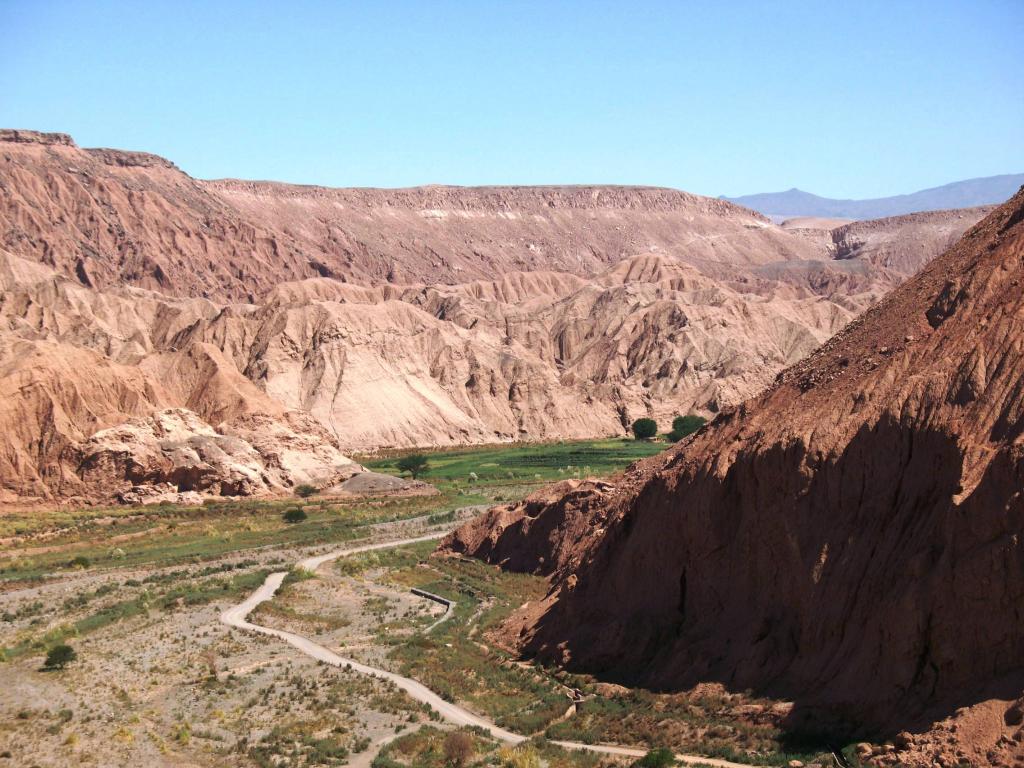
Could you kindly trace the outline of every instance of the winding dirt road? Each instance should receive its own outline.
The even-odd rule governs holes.
[[[285,641],[308,656],[333,666],[349,668],[359,673],[390,681],[416,701],[427,704],[449,722],[459,726],[475,726],[483,729],[496,739],[511,744],[520,744],[529,738],[507,730],[453,703],[447,701],[418,681],[338,655],[326,648],[298,634],[254,624],[247,620],[248,615],[260,604],[273,598],[288,572],[277,572],[269,575],[261,586],[243,602],[224,611],[220,617],[221,622],[234,628],[275,637]],[[302,560],[296,567],[314,572],[326,562],[365,552],[402,546],[438,539],[447,534],[447,530],[418,537],[366,545],[336,551]],[[566,741],[552,741],[563,748],[626,757],[641,757],[647,753],[644,749]],[[714,758],[677,754],[676,759],[689,765],[709,765],[718,768],[750,768],[750,766]]]

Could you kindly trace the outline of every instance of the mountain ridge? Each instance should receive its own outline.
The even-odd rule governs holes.
[[[759,212],[777,221],[788,218],[813,217],[864,220],[882,218],[913,213],[965,208],[1004,203],[1024,184],[1024,173],[972,178],[920,190],[912,193],[869,199],[839,199],[822,197],[796,188],[774,193],[759,193],[734,197],[722,196],[723,199]]]

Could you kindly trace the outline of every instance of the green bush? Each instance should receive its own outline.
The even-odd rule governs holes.
[[[643,757],[632,765],[642,768],[667,768],[675,764],[675,757],[673,752],[669,749],[662,747],[652,749]]]
[[[73,568],[87,568],[91,565],[91,561],[86,557],[82,555],[78,555],[69,561],[69,566]]]
[[[668,435],[668,439],[673,442],[677,442],[687,436],[697,431],[706,423],[706,419],[697,415],[687,415],[685,416],[677,416],[672,423],[672,430]]]
[[[44,669],[51,670],[58,669],[62,669],[68,664],[76,660],[77,654],[71,646],[64,644],[54,645],[48,652],[44,664]]]
[[[308,516],[305,511],[300,508],[296,507],[287,510],[283,515],[284,522],[291,524],[299,523],[306,520]]]
[[[301,498],[308,498],[317,493],[318,489],[314,486],[309,484],[300,484],[294,487],[294,493]]]
[[[657,424],[655,420],[650,418],[640,418],[633,422],[632,426],[632,430],[636,439],[641,440],[647,440],[657,436]]]
[[[410,474],[414,480],[429,468],[429,463],[425,455],[419,454],[410,454],[401,458],[396,465],[400,472]]]

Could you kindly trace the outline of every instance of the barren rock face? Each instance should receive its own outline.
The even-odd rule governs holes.
[[[240,437],[292,477],[322,476],[335,451],[517,440],[580,438],[621,434],[636,417],[652,416],[666,426],[674,415],[691,411],[711,415],[765,388],[779,370],[807,355],[906,276],[862,248],[836,260],[833,245],[793,234],[728,203],[664,189],[612,187],[466,188],[431,187],[407,190],[338,190],[236,181],[204,182],[187,177],[170,162],[147,153],[81,149],[63,135],[5,130],[0,138],[0,305],[1,483],[7,497],[93,497],[110,486],[89,481],[71,458],[94,433],[171,408],[186,408],[224,437],[246,420],[262,425]],[[876,227],[896,247],[910,223]],[[935,249],[936,238],[914,243],[915,266]]]
[[[935,211],[874,220],[855,222],[835,227],[830,232],[837,259],[855,259],[866,262],[878,268],[892,271],[904,277],[913,276],[937,254],[953,246],[966,231],[994,210],[995,205],[950,211]]]
[[[282,490],[300,483],[314,483],[325,487],[350,475],[359,468],[325,441],[313,442],[308,435],[297,435],[279,422],[271,419],[245,420],[242,424],[226,425],[220,433],[191,412],[183,409],[168,409],[95,433],[78,448],[77,473],[87,487],[107,486],[114,489],[123,500],[143,488],[170,484],[179,492],[197,492],[218,496],[255,496]],[[299,460],[284,458],[290,452]]]
[[[791,725],[855,732],[896,730],[927,712],[950,712],[1010,685],[1024,669],[1024,543],[1024,191],[972,229],[957,245],[803,361],[785,371],[770,391],[725,413],[678,449],[635,466],[612,493],[572,496],[492,515],[453,536],[446,547],[525,569],[552,572],[555,586],[544,606],[534,606],[509,623],[509,638],[526,652],[663,689],[711,679],[797,699]],[[568,542],[545,569],[526,552],[552,553],[550,541]]]
[[[334,189],[231,180],[211,182],[192,179],[166,160],[146,153],[79,148],[65,135],[6,130],[0,137],[0,245],[19,255],[40,261],[86,285],[99,288],[129,284],[176,295],[239,301],[259,297],[281,282],[320,277],[367,283],[460,283],[518,271],[553,270],[585,276],[596,274],[623,258],[654,249],[675,258],[747,264],[816,256],[816,248],[769,225],[763,216],[729,203],[669,189],[626,187],[419,188],[406,190]]]

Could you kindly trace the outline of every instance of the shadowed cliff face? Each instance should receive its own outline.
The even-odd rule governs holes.
[[[523,652],[662,690],[711,679],[795,699],[792,728],[832,728],[848,732],[895,731],[931,709],[960,706],[1024,668],[1024,299],[1024,191],[968,233],[960,243],[805,361],[785,371],[771,391],[723,415],[680,448],[633,468],[612,492],[592,491],[587,502],[558,500],[531,512],[528,526],[510,512],[454,534],[446,548],[553,574],[553,589],[543,606],[530,606],[509,621],[505,636]],[[541,566],[523,556],[524,541],[549,555]]]

